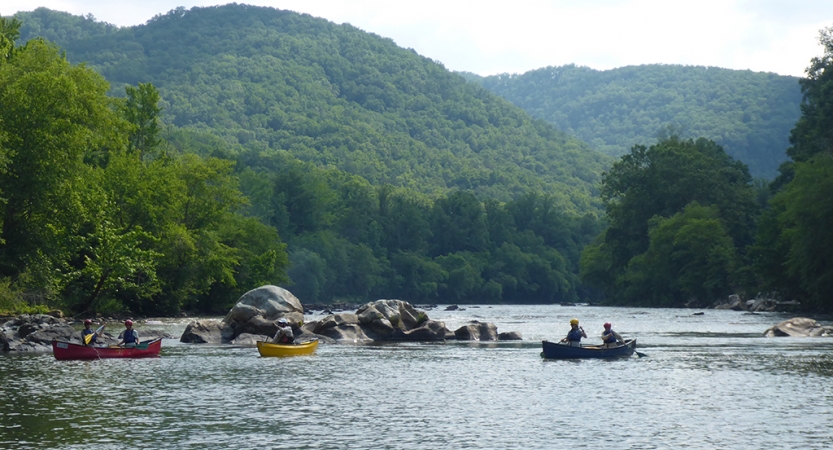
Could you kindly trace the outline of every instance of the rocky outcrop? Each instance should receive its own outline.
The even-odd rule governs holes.
[[[252,290],[242,295],[223,320],[212,319],[190,322],[179,340],[185,343],[230,344],[245,345],[254,345],[255,341],[271,338],[277,330],[277,321],[282,318],[287,319],[295,332],[296,336],[300,333],[299,329],[304,319],[304,309],[299,300],[290,291],[277,286],[267,285]]]
[[[514,332],[503,332],[498,334],[498,340],[502,341],[513,340],[522,340],[522,336],[520,332],[512,331]]]
[[[80,324],[69,319],[65,319],[51,315],[22,315],[0,324],[0,349],[6,352],[52,352],[51,341],[56,340],[81,343]],[[104,345],[115,345],[119,340],[119,333],[124,330],[120,323],[115,323],[113,331],[105,329],[97,343]],[[143,328],[137,323],[137,329],[141,341],[151,340],[159,337],[166,338],[172,338],[169,334],[161,331]]]
[[[817,321],[809,318],[799,317],[795,317],[781,322],[768,329],[764,332],[764,336],[771,337],[787,336],[798,337],[824,337],[833,336],[833,327],[823,326],[819,325]]]
[[[737,294],[732,294],[724,301],[718,301],[713,304],[713,308],[717,310],[724,310],[745,311],[746,309],[745,305]]]
[[[180,340],[187,343],[254,345],[256,341],[270,338],[277,330],[276,321],[281,318],[286,318],[292,326],[297,342],[317,338],[323,343],[330,342],[413,341],[440,341],[450,339],[479,340],[501,340],[494,324],[478,323],[469,325],[458,331],[460,336],[448,330],[443,322],[431,320],[424,311],[417,309],[407,302],[400,300],[382,299],[362,305],[353,313],[345,312],[328,315],[320,320],[304,324],[303,307],[296,297],[286,290],[276,286],[265,286],[244,294],[224,319],[195,321],[188,325]],[[520,333],[507,333],[504,339],[520,339]]]
[[[180,342],[186,343],[205,344],[218,344],[231,342],[235,338],[233,329],[222,320],[210,319],[205,320],[197,320],[189,323],[180,338]]]
[[[454,333],[457,340],[484,341],[490,341],[497,340],[497,328],[494,324],[488,323],[482,323],[478,321],[471,321],[468,325],[458,328]]]
[[[768,294],[758,293],[755,297],[744,301],[736,294],[731,295],[724,299],[716,301],[712,305],[712,309],[723,310],[728,310],[754,312],[794,311],[801,305],[796,301],[784,301],[778,300],[776,294]]]
[[[417,309],[405,301],[384,299],[368,303],[358,308],[355,314],[346,313],[330,315],[316,322],[305,325],[304,329],[317,335],[323,335],[342,342],[399,341],[423,341],[464,340],[492,341],[501,339],[496,326],[490,323],[482,323],[475,321],[453,332],[446,327],[444,322],[431,320],[424,311]],[[504,333],[503,339],[520,339],[520,332]]]

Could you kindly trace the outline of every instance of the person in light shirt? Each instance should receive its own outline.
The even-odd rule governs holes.
[[[273,343],[282,344],[294,344],[294,334],[291,327],[286,319],[282,318],[277,321],[278,329],[272,340]]]

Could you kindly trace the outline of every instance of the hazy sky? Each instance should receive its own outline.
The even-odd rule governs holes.
[[[573,63],[601,70],[630,65],[659,63],[714,66],[802,76],[811,58],[822,53],[817,31],[833,25],[833,0],[425,0],[415,1],[393,0],[238,0],[238,2],[298,11],[339,23],[349,23],[368,32],[391,38],[399,45],[441,62],[449,69],[488,75],[499,73],[519,73],[543,67]],[[207,0],[0,0],[0,15],[8,16],[18,11],[29,11],[41,6],[80,15],[93,14],[98,20],[122,26],[142,24],[157,14],[165,13],[177,7],[210,6],[225,3]]]

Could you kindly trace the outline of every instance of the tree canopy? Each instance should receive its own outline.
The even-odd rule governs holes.
[[[0,310],[19,304],[56,306],[72,312],[118,312],[126,310],[142,314],[173,314],[185,309],[222,312],[244,291],[260,284],[284,282],[288,255],[275,229],[240,214],[244,202],[231,161],[165,151],[154,130],[159,118],[158,93],[150,83],[128,88],[124,100],[106,96],[109,86],[102,76],[88,67],[69,63],[54,44],[36,38],[19,47],[13,42],[0,62],[0,213]]]
[[[802,114],[790,136],[791,147],[786,151],[792,160],[782,166],[780,179],[772,184],[776,193],[760,222],[755,246],[751,250],[755,267],[762,285],[782,295],[799,300],[817,309],[833,310],[830,293],[833,288],[833,266],[828,262],[833,251],[833,235],[829,226],[833,221],[833,135],[833,26],[821,31],[819,41],[824,50],[822,56],[813,58],[806,71],[807,77],[800,80],[803,99],[801,106]]]
[[[464,76],[521,107],[535,117],[544,120],[567,132],[574,134],[600,151],[612,156],[622,156],[633,144],[649,145],[659,137],[675,134],[685,138],[703,137],[714,141],[723,147],[730,156],[746,164],[754,177],[775,178],[778,166],[787,159],[785,153],[791,128],[799,117],[800,91],[797,78],[775,74],[707,67],[671,65],[653,65],[629,66],[603,71],[571,65],[556,67],[547,67],[516,75],[504,74],[484,77],[468,74]]]
[[[112,83],[113,95],[121,95],[125,86],[149,82],[158,88],[166,112],[162,122],[177,127],[211,133],[236,146],[266,152],[287,151],[295,157],[321,167],[330,166],[361,176],[377,186],[386,183],[436,195],[455,189],[471,190],[480,199],[495,198],[506,201],[529,190],[546,192],[555,197],[560,205],[579,213],[600,207],[594,197],[599,176],[611,160],[574,138],[532,118],[516,106],[446,70],[441,64],[395,45],[393,41],[357,29],[288,11],[244,5],[229,5],[216,7],[179,9],[157,16],[141,26],[114,29],[92,20],[41,9],[17,15],[23,20],[22,40],[44,34],[66,50],[68,60],[90,65]]]
[[[734,273],[739,266],[738,257],[753,240],[757,210],[750,176],[746,166],[727,155],[719,145],[706,139],[683,140],[673,136],[649,147],[635,146],[603,176],[601,193],[610,225],[594,244],[584,249],[581,262],[583,280],[603,290],[611,301],[659,306],[681,306],[685,304],[710,304],[717,297],[733,293],[733,289],[742,285],[741,275]]]

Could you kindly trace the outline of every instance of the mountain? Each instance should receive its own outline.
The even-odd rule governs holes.
[[[409,49],[399,48],[393,41],[363,31],[348,24],[338,25],[319,18],[271,8],[232,4],[223,6],[173,10],[138,26],[120,28],[98,22],[94,18],[75,16],[42,8],[16,16],[22,20],[21,41],[43,35],[66,51],[67,58],[74,63],[83,62],[104,74],[114,95],[123,95],[125,86],[151,81],[162,95],[163,119],[169,126],[220,136],[229,146],[259,152],[288,152],[297,159],[363,176],[373,184],[389,183],[436,195],[456,188],[474,191],[480,198],[510,199],[529,191],[549,193],[566,211],[579,212],[598,209],[597,187],[601,174],[613,160],[543,121],[533,119],[520,108]]]
[[[799,105],[802,98],[797,78],[775,74],[717,68],[674,65],[653,65],[631,66],[604,71],[570,65],[556,67],[548,67],[516,75],[504,74],[486,77],[465,73],[466,78],[509,100],[534,116],[582,139],[601,152],[613,156],[625,155],[634,144],[649,145],[655,143],[658,137],[673,132],[685,138],[705,137],[719,143],[730,155],[748,165],[752,176],[772,178],[776,175],[778,166],[787,159],[785,152],[789,145],[788,136],[800,115]]]

